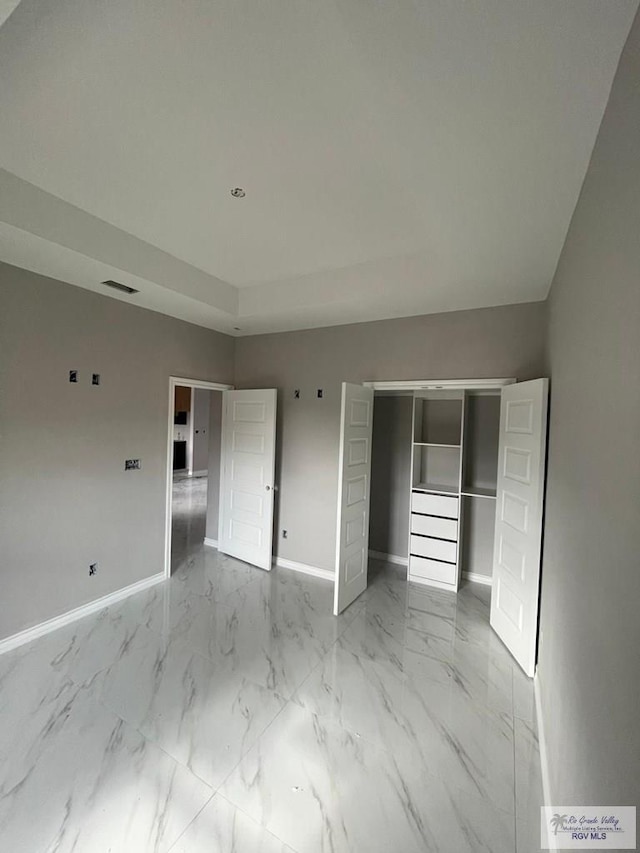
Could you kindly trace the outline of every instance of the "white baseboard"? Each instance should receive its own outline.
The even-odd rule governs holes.
[[[210,539],[212,538],[207,538],[205,537],[204,541],[204,545],[213,548],[217,549],[218,547],[218,540]]]
[[[208,475],[208,471],[209,470],[205,469],[204,470],[200,470],[191,472],[188,477],[192,478],[203,477]]]
[[[463,577],[472,582],[474,582],[489,586],[492,586],[492,577],[483,575],[477,573],[471,572],[462,572]]]
[[[540,757],[542,778],[544,806],[552,806],[554,804],[551,791],[547,744],[542,707],[541,684],[538,671],[534,677],[534,692]],[[553,836],[549,832],[549,840],[552,841]],[[557,849],[555,845],[549,849]]]
[[[377,551],[369,549],[369,557],[391,563],[397,565],[408,566],[408,558]]]
[[[37,625],[8,637],[0,641],[0,654],[2,654],[80,619],[148,588],[165,579],[164,573],[160,573],[108,594],[102,597]]]
[[[274,564],[278,567],[288,569],[310,575],[329,581],[333,583],[336,575],[332,571],[282,558],[274,558]]]

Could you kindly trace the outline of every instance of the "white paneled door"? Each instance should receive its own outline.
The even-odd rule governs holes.
[[[373,389],[347,383],[342,384],[341,429],[340,433],[336,563],[335,572],[334,614],[338,615],[356,599],[367,587],[372,432],[374,395]]]
[[[527,675],[533,676],[535,667],[538,617],[547,427],[548,379],[539,379],[507,386],[503,389],[501,402],[493,576],[490,623]]]
[[[276,389],[223,391],[220,494],[219,551],[266,570],[271,570],[274,502]]]

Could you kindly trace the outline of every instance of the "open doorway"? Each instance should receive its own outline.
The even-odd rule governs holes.
[[[209,383],[171,377],[170,383],[169,422],[167,460],[167,507],[165,561],[165,574],[168,576],[184,569],[204,546],[217,546],[219,509],[221,441],[222,407],[222,392],[231,387]]]

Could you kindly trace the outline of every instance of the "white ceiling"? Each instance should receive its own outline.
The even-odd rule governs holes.
[[[618,60],[639,0],[322,0],[55,0],[23,0],[0,29],[0,167],[0,258],[99,291],[102,275],[137,284],[142,292],[129,300],[213,328],[253,333],[545,299],[593,147]],[[244,186],[246,199],[232,199],[230,188]],[[16,3],[4,1],[0,21]]]

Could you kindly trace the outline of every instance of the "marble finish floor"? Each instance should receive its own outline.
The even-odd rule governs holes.
[[[469,584],[457,596],[407,585],[399,568],[371,560],[369,590],[337,620],[331,614],[333,588],[326,581],[284,570],[262,572],[194,542],[202,533],[187,512],[178,525],[189,524],[171,580],[0,657],[0,849],[18,853],[156,853],[392,853],[488,851],[509,853],[539,850],[540,771],[532,687],[488,627],[488,589]]]

